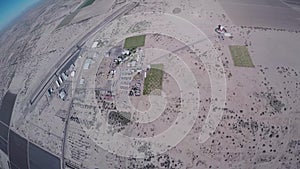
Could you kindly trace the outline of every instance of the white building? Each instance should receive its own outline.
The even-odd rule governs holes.
[[[66,95],[66,91],[65,90],[61,90],[59,94],[59,98],[63,100],[65,99]]]
[[[56,82],[56,85],[59,89],[60,85],[60,82],[59,84],[58,80],[54,81]]]
[[[67,80],[68,77],[66,73],[64,72],[63,71],[62,76],[63,80]]]
[[[60,75],[58,78],[58,79],[61,85],[63,82],[63,81]]]
[[[75,71],[72,71],[70,75],[72,77],[76,76],[75,75]]]
[[[92,48],[96,48],[97,47],[99,42],[95,41],[92,46]]]
[[[122,55],[130,55],[130,51],[125,49],[122,51]]]
[[[85,79],[83,78],[81,78],[79,83],[81,84],[79,85],[83,85],[85,83]]]

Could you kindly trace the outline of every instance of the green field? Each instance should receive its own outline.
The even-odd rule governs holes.
[[[141,47],[145,45],[145,39],[146,35],[139,35],[141,36],[137,36],[126,38],[124,46],[125,49],[134,49],[138,47]]]
[[[160,92],[161,88],[162,90],[163,74],[163,64],[153,64],[150,69],[148,73],[147,72],[147,77],[145,78],[144,83],[143,95],[148,95],[153,91],[157,89],[159,90],[159,92],[151,93],[157,95],[158,95],[162,94]]]
[[[229,46],[229,47],[233,61],[234,61],[234,65],[240,67],[254,67],[254,65],[251,58],[248,50],[246,46],[241,46],[235,45],[233,46]]]
[[[77,9],[81,9],[90,5],[94,3],[95,0],[87,0]]]
[[[81,10],[76,10],[76,11],[65,17],[57,27],[56,29],[58,29],[66,25],[68,25],[79,12]]]

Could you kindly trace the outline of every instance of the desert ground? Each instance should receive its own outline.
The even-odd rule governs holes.
[[[80,169],[148,169],[152,168],[187,169],[300,169],[300,76],[299,44],[300,40],[300,13],[296,1],[288,0],[210,0],[118,0],[72,1],[46,0],[25,13],[16,23],[0,34],[0,123],[0,168],[7,169],[11,168]],[[53,76],[41,91],[36,101],[32,102],[32,98],[48,77],[49,73]],[[223,36],[215,31],[218,25],[224,25],[231,37]],[[248,52],[232,51],[234,45],[240,47]],[[66,65],[63,57],[75,55]],[[131,44],[128,38],[137,38]],[[234,52],[239,53],[234,58]]]

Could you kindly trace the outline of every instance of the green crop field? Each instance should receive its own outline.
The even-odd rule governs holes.
[[[145,39],[146,35],[139,35],[141,36],[137,36],[126,38],[124,46],[125,49],[134,49],[138,47],[141,47],[145,45]]]
[[[81,9],[88,6],[93,4],[95,1],[96,0],[87,0],[77,9]]]
[[[240,67],[254,67],[254,65],[251,58],[248,50],[246,46],[241,46],[235,45],[233,46],[229,46],[229,47],[233,61],[234,61],[234,65]]]
[[[159,92],[152,93],[152,94],[159,95],[161,94],[160,91],[162,89],[163,77],[163,64],[153,64],[150,69],[148,73],[147,72],[147,77],[145,78],[144,83],[143,95],[148,95],[155,90],[159,90]]]

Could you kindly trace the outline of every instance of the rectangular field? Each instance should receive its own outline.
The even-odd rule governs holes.
[[[0,150],[1,150],[6,154],[8,154],[7,149],[8,151],[8,146],[7,141],[6,141],[0,137]]]
[[[42,149],[31,143],[29,143],[29,158],[30,168],[33,169],[60,169],[60,159],[57,157],[47,152]]]
[[[124,46],[125,49],[133,49],[139,47],[141,47],[145,45],[145,36],[147,35],[139,35],[141,36],[137,36],[126,38]]]
[[[159,90],[159,92],[155,92],[151,94],[159,95],[161,94],[160,91],[162,89],[163,77],[163,64],[153,64],[147,74],[147,76],[144,81],[143,95],[148,95],[155,90]]]
[[[6,142],[8,139],[8,127],[4,125],[4,124],[0,122],[0,137],[3,138]]]
[[[234,61],[234,65],[240,67],[254,67],[254,65],[251,58],[247,48],[246,46],[241,46],[235,45],[233,46],[229,46],[229,47],[233,61]]]
[[[0,108],[0,121],[7,125],[8,127],[10,124],[10,122],[14,106],[17,95],[9,92],[9,90],[5,95],[2,101]]]
[[[9,136],[9,157],[10,161],[12,164],[20,169],[28,169],[28,146],[28,141],[24,138],[20,136],[16,133],[11,130],[10,129]]]

